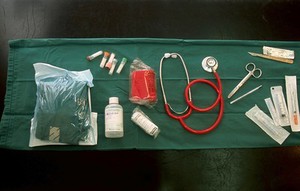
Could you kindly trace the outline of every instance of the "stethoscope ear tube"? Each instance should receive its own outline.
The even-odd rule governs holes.
[[[177,53],[165,53],[163,57],[161,58],[160,63],[159,71],[160,83],[162,93],[165,105],[166,110],[169,116],[175,116],[171,118],[177,119],[176,114],[177,115],[181,115],[185,113],[190,109],[188,105],[183,111],[176,111],[172,108],[170,104],[168,104],[167,98],[164,87],[163,80],[163,73],[162,75],[163,63],[164,59],[172,58],[174,59],[179,58],[185,71],[187,85],[188,83],[189,85],[190,81],[189,75],[187,70],[186,65],[181,55]],[[188,99],[191,100],[191,92],[192,91],[188,90]],[[175,113],[176,115],[174,115]]]

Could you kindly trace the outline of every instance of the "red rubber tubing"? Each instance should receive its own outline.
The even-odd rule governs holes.
[[[190,132],[196,134],[204,134],[208,133],[217,127],[221,121],[224,111],[224,101],[222,95],[222,86],[220,78],[216,71],[214,74],[217,80],[218,88],[215,84],[208,80],[204,79],[198,79],[194,80],[187,85],[185,89],[185,98],[187,103],[192,109],[197,111],[200,112],[205,112],[209,111],[214,108],[219,104],[219,113],[217,118],[215,122],[209,127],[205,129],[199,130],[192,129],[192,128],[187,125],[184,121],[184,119],[188,116],[174,118],[178,120],[184,128],[185,129]],[[215,90],[218,95],[214,103],[206,108],[200,108],[194,105],[193,104],[191,100],[189,100],[189,90],[195,83],[205,83],[209,85]]]

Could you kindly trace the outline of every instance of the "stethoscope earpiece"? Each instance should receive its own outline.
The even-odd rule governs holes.
[[[165,53],[164,56],[164,58],[171,58],[169,57],[173,58],[177,58],[177,53]]]
[[[164,56],[164,58],[168,58],[172,55],[169,53],[165,53]]]
[[[173,58],[177,58],[177,54],[171,54],[172,59]]]

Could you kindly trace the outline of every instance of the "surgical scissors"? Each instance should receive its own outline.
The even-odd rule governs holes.
[[[262,74],[262,70],[256,67],[257,66],[253,63],[248,63],[245,67],[246,71],[248,71],[248,73],[239,83],[230,93],[228,96],[228,98],[231,98],[245,83],[248,79],[252,76],[256,78],[260,78]]]

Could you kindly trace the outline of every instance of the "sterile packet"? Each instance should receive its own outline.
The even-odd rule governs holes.
[[[271,89],[271,93],[273,102],[275,107],[275,109],[279,118],[279,125],[282,126],[289,126],[290,124],[288,111],[284,95],[282,90],[282,86],[273,86],[269,89]]]
[[[290,59],[294,59],[295,57],[294,50],[290,50],[278,48],[271,47],[265,46],[263,46],[263,54],[265,55],[277,57],[282,58]]]
[[[300,130],[299,111],[298,99],[297,90],[297,81],[296,76],[285,76],[286,88],[287,103],[288,105],[289,117],[292,131],[295,132],[299,132]]]
[[[133,103],[139,104],[140,105],[144,105],[148,107],[152,107],[156,104],[157,100],[156,83],[156,76],[154,70],[138,58],[136,58],[133,62],[130,67],[130,85],[129,100]]]
[[[255,123],[266,133],[273,139],[280,144],[282,144],[289,135],[290,133],[286,130],[280,126],[276,126],[271,118],[261,110],[260,109],[256,104],[255,106],[245,113],[245,115],[249,118]]]
[[[274,123],[276,126],[280,126],[279,117],[278,118],[278,113],[277,113],[271,98],[269,98],[271,97],[267,98],[266,97],[265,102],[268,108]]]
[[[160,130],[151,120],[139,107],[136,107],[133,111],[131,118],[132,121],[140,127],[148,134],[156,138],[160,132]]]
[[[35,70],[35,79],[37,87],[36,97],[37,97],[34,113],[34,117],[31,121],[31,130],[29,146],[32,147],[46,145],[59,145],[63,144],[80,145],[97,145],[97,113],[91,113],[91,104],[90,87],[93,87],[93,77],[90,70],[80,71],[81,72],[70,71],[44,63],[37,63],[33,65]]]

